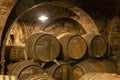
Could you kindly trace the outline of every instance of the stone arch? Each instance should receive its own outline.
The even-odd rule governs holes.
[[[71,11],[75,13],[78,17],[73,17],[74,21],[75,20],[82,25],[83,28],[85,29],[86,33],[90,34],[91,33],[99,34],[98,28],[97,27],[92,18],[81,9],[77,7],[67,3],[63,1],[61,2],[56,1],[52,1],[50,2],[46,2],[40,3],[28,9],[24,12],[22,12],[22,14],[17,17],[13,22],[15,21],[20,17],[26,12],[39,6],[42,6],[46,4],[51,5],[61,6],[67,8]],[[8,35],[7,32],[9,32],[12,27],[11,26],[13,25],[9,25],[8,28],[8,29],[5,34],[7,35],[3,36],[3,40],[4,39],[2,43],[3,47],[2,46],[1,60],[4,60],[4,56],[5,54],[4,53],[5,49],[5,45],[4,47],[6,40],[4,38]],[[16,2],[12,3],[15,4],[15,3]],[[6,27],[7,26],[3,27],[6,28]],[[4,70],[3,68],[2,70]]]
[[[72,5],[62,1],[63,2],[53,1],[51,2],[46,2],[38,4],[28,9],[23,13],[19,16],[18,17],[16,20],[20,17],[26,12],[35,8],[39,6],[48,5],[53,5],[63,7],[68,9],[77,15],[79,17],[73,17],[74,21],[75,20],[82,25],[83,28],[85,29],[86,33],[89,33],[87,34],[92,33],[99,34],[99,31],[95,23],[94,24],[94,20],[85,12],[81,9]]]

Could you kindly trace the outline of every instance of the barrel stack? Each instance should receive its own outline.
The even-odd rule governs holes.
[[[98,74],[100,73],[100,76],[104,71],[104,73],[108,73],[111,74],[116,73],[116,67],[112,61],[108,59],[104,59],[104,58],[106,55],[107,50],[107,46],[105,41],[103,37],[101,35],[93,34],[89,34],[79,35],[71,33],[64,33],[56,37],[55,36],[45,32],[36,32],[38,33],[31,34],[26,41],[24,45],[25,46],[15,45],[8,45],[7,44],[5,53],[6,55],[6,60],[10,61],[8,64],[7,70],[7,74],[11,75],[16,76],[21,80],[21,79],[28,80],[35,80],[39,79],[39,80],[43,79],[50,80],[84,80],[83,77],[85,75],[88,73],[91,73],[86,79],[93,77]],[[76,63],[72,65],[71,64],[71,63]]]

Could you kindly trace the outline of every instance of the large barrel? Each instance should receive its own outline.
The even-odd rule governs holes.
[[[100,61],[88,59],[89,60],[86,60],[80,63],[76,64],[73,68],[73,74],[74,80],[77,80],[81,77],[86,73],[93,72],[103,72],[116,73],[116,68],[114,64],[114,63],[109,60],[106,60]]]
[[[44,73],[44,71],[40,66],[39,64],[31,61],[20,61],[22,62],[13,63],[15,64],[10,64],[8,67],[8,73],[6,74],[16,76],[21,80],[23,80],[27,78],[32,75],[38,74],[42,73],[40,74]]]
[[[61,62],[57,63],[53,65],[47,69],[46,68],[47,73],[54,77],[56,80],[72,80],[72,67],[68,64],[64,62]]]
[[[5,75],[0,75],[0,80],[18,80],[17,76]]]
[[[28,53],[28,56],[36,61],[47,62],[51,61],[57,58],[59,54],[60,48],[60,46],[58,40],[56,39],[57,38],[47,33],[41,32],[33,34],[27,39],[25,47],[26,49],[25,48],[27,55]]]
[[[6,45],[5,52],[5,58],[7,61],[8,62],[13,62],[21,60],[25,60],[27,57],[26,55],[25,57],[24,46],[25,45]]]
[[[120,75],[115,74],[111,73],[95,73],[91,72],[93,73],[87,73],[84,75],[79,79],[77,80],[120,80]]]
[[[103,57],[104,56],[107,50],[107,46],[105,41],[103,37],[101,35],[93,34],[84,34],[86,35],[82,35],[85,40],[86,40],[88,47],[88,52],[87,52],[90,57],[98,57],[96,58]]]
[[[47,74],[35,74],[37,75],[33,75],[29,77],[26,79],[24,80],[55,80],[53,77]]]
[[[62,48],[62,56],[61,57],[66,61],[68,61],[72,59],[75,60],[77,60],[81,58],[85,55],[87,49],[87,45],[85,41],[80,35],[76,35],[71,33],[64,33],[62,34],[56,38],[60,41]]]

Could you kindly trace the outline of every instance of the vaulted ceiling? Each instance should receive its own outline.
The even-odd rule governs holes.
[[[70,10],[70,7],[64,7],[68,4],[61,4],[61,6],[56,3],[53,2],[54,1],[59,2],[63,1],[69,4],[73,4],[72,5],[81,9],[86,13],[94,20],[101,20],[105,21],[111,19],[116,16],[119,17],[120,17],[120,0],[0,0],[0,23],[1,21],[0,28],[0,37],[3,31],[3,34],[7,34],[5,32],[7,31],[9,27],[16,19],[20,15],[24,13],[19,20],[20,21],[28,22],[33,23],[39,22],[35,19],[39,14],[40,12],[44,12],[50,16],[52,20],[63,17],[68,18],[73,16],[75,17],[79,16],[75,12]],[[40,6],[32,10],[32,8],[37,7],[34,5],[38,5],[40,3],[44,3]],[[47,4],[50,3],[53,1],[52,5]],[[28,10],[29,8],[29,11],[25,11]],[[51,22],[47,23],[50,24],[50,23]],[[31,8],[31,12],[30,10]],[[11,15],[10,13],[11,11]],[[34,16],[34,20],[33,18]],[[4,28],[4,32],[3,30]]]
[[[87,25],[85,26],[90,26],[85,24],[85,23],[92,23],[91,26],[96,26],[97,23],[96,20],[101,20],[105,21],[111,19],[116,16],[119,17],[120,17],[120,0],[0,0],[0,23],[1,21],[0,28],[0,35],[1,37],[3,32],[3,37],[1,38],[4,38],[10,26],[16,19],[16,18],[20,18],[18,20],[18,22],[33,23],[42,24],[36,19],[40,14],[41,13],[46,14],[50,17],[51,21],[50,21],[43,26],[45,26],[53,21],[60,19],[62,22],[65,21],[64,18],[66,19],[67,18],[72,19],[72,20],[77,22],[83,24],[82,26]],[[89,22],[85,22],[85,21],[86,20],[90,21],[89,20],[88,18],[83,19],[85,16],[82,16],[84,15],[80,13],[82,12],[88,15],[87,16],[92,17],[90,18],[94,20],[94,21]],[[82,9],[80,10],[79,10],[73,7],[76,7]],[[83,18],[79,20],[77,19],[81,17]],[[92,30],[94,31],[92,32],[98,32],[96,31]],[[68,5],[71,4],[72,6]],[[64,3],[59,3],[62,2]],[[99,29],[101,29],[100,27]],[[95,22],[95,25],[94,23]]]

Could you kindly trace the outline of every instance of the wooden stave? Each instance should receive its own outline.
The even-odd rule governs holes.
[[[94,77],[97,73],[98,72],[92,72],[84,74],[81,78],[77,79],[80,80],[90,80],[88,79],[92,80],[89,78],[94,78],[93,75]],[[98,74],[98,75],[99,75],[100,74]],[[87,77],[86,78],[86,76],[87,76]]]
[[[17,76],[7,75],[0,75],[0,80],[18,80]]]
[[[24,80],[36,80],[40,79],[41,80],[41,79],[50,80],[55,80],[53,77],[45,73],[43,74],[39,74],[33,75],[29,77],[26,79]]]
[[[79,79],[77,80],[119,80],[120,79],[120,75],[115,74],[111,73],[98,73],[90,72],[92,73],[87,73],[84,75]]]

